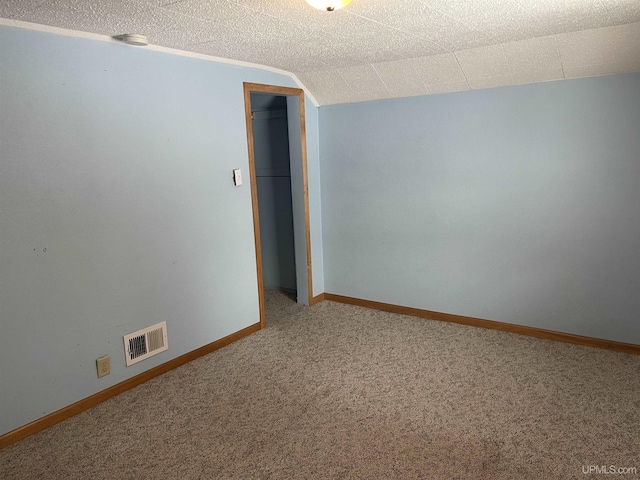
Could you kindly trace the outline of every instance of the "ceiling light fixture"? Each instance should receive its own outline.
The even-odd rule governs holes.
[[[352,0],[305,0],[309,5],[320,10],[331,11],[337,10],[344,7],[349,4]]]

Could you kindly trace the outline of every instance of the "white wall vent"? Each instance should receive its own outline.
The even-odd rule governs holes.
[[[166,322],[163,322],[124,336],[124,342],[126,365],[129,366],[159,353],[168,349]]]

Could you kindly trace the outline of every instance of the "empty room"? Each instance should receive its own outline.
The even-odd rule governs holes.
[[[197,479],[564,479],[640,476],[640,2],[632,0],[0,0],[0,478],[5,479]]]

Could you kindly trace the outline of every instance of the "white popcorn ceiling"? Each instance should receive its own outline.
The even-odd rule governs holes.
[[[144,34],[153,45],[269,66],[294,73],[321,105],[440,93],[607,74],[640,71],[640,0],[354,0],[346,9],[330,12],[317,11],[301,0],[0,0],[0,17],[73,30],[112,36],[127,33]]]

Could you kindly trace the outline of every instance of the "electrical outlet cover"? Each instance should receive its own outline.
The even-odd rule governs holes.
[[[100,358],[96,360],[97,366],[97,372],[98,378],[102,377],[106,375],[110,374],[110,358],[109,356],[105,356]]]

